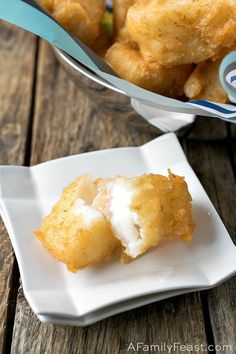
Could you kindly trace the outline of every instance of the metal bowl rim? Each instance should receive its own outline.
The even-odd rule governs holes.
[[[125,92],[117,88],[103,79],[99,77],[94,73],[88,70],[77,61],[70,56],[62,50],[54,46],[53,47],[53,48],[56,53],[64,62],[75,70],[84,75],[95,82],[101,85],[114,91],[122,94],[126,96],[127,96]]]

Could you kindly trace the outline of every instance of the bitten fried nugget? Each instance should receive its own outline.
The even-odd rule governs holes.
[[[213,1],[201,0],[141,0],[129,8],[127,16],[127,22],[129,34],[134,41],[138,43],[142,55],[146,61],[153,62],[158,62],[163,65],[178,65],[192,63],[198,63],[207,59],[215,55],[224,48],[231,48],[236,42],[236,0],[217,0]]]
[[[133,83],[143,88],[165,96],[173,97],[175,98],[182,95],[184,85],[192,70],[192,65],[176,66],[169,67],[163,66],[157,63],[151,63],[145,62],[138,50],[132,47],[130,43],[120,42],[114,44],[106,53],[105,59],[122,78]]]
[[[155,246],[163,239],[167,239],[180,238],[185,241],[191,240],[194,228],[194,224],[192,220],[191,203],[191,197],[188,191],[187,185],[183,177],[176,176],[170,172],[168,177],[159,175],[149,174],[134,178],[118,177],[114,179],[100,180],[98,183],[98,193],[92,205],[104,213],[111,224],[114,234],[121,241],[123,248],[123,259],[134,258],[146,251],[150,248]]]
[[[90,175],[86,175],[79,178],[65,189],[60,199],[51,212],[44,220],[41,227],[35,232],[35,236],[42,241],[43,244],[54,257],[60,261],[65,263],[70,271],[75,271],[91,264],[97,263],[103,260],[109,259],[113,251],[118,246],[118,241],[114,236],[109,223],[105,218],[101,212],[91,206],[93,200],[96,194],[96,187]]]
[[[191,99],[198,99],[212,101],[222,103],[226,103],[230,101],[227,94],[221,85],[219,78],[219,69],[222,58],[226,55],[226,51],[220,55],[220,58],[214,59],[209,59],[201,63],[199,63],[186,82],[184,87],[184,91],[186,96]]]
[[[65,263],[70,271],[74,271],[110,258],[115,248],[122,246],[123,250],[121,257],[123,262],[130,261],[156,245],[163,239],[172,239],[179,238],[185,241],[190,241],[195,227],[192,219],[191,204],[191,198],[184,178],[173,174],[169,171],[168,177],[150,174],[132,178],[121,177],[93,180],[90,175],[82,176],[65,188],[61,197],[48,216],[44,219],[41,227],[35,232],[35,236],[39,238],[51,254],[57,259]]]

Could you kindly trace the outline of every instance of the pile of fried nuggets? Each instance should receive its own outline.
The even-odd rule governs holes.
[[[201,99],[224,103],[228,102],[228,97],[221,86],[218,77],[219,66],[222,59],[226,54],[236,48],[236,0],[117,0],[113,0],[113,37],[109,37],[101,24],[104,18],[105,8],[104,0],[39,0],[56,19],[66,28],[105,59],[121,77],[143,88],[168,97],[183,99]]]
[[[170,170],[168,176],[149,174],[133,178],[121,177],[98,179],[94,180],[90,174],[82,176],[65,188],[61,197],[50,213],[44,220],[40,228],[34,234],[55,258],[66,264],[69,270],[74,271],[110,258],[116,249],[120,251],[122,263],[126,263],[142,254],[152,247],[157,246],[162,239],[180,239],[187,242],[191,240],[194,229],[194,224],[192,220],[191,198],[184,178],[173,174]]]

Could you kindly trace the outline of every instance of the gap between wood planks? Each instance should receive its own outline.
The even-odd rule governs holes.
[[[236,178],[236,161],[234,160],[234,156],[236,148],[236,140],[234,141],[232,132],[233,128],[232,124],[230,123],[226,123],[227,133],[227,138],[226,143],[227,151],[231,165],[234,175],[235,180]]]
[[[6,354],[10,353],[11,349],[12,336],[14,324],[15,314],[19,284],[19,280],[20,276],[18,265],[15,256],[14,259],[12,274],[10,291],[9,298],[9,302],[7,310],[6,332],[5,337],[5,343],[3,349]]]
[[[15,315],[17,300],[18,291],[20,284],[20,277],[19,268],[17,263],[16,258],[14,258],[13,271],[11,282],[11,290],[9,298],[9,306],[7,312],[7,328],[6,333],[5,346],[4,350],[6,354],[10,354],[11,350],[11,345],[13,332]],[[37,38],[36,41],[35,58],[35,62],[33,75],[32,86],[32,96],[31,101],[29,118],[27,136],[26,138],[25,149],[24,166],[29,166],[30,164],[31,149],[32,137],[32,132],[34,115],[35,105],[36,90],[37,82],[38,58],[39,46],[39,38]]]
[[[28,129],[26,142],[25,151],[25,155],[24,166],[28,166],[30,165],[30,161],[32,144],[32,136],[33,124],[35,108],[36,93],[37,81],[38,64],[39,44],[39,38],[37,38],[36,43],[35,62],[35,63],[32,86],[32,97],[30,111]]]

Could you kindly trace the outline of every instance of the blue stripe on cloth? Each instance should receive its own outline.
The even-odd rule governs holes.
[[[231,83],[235,81],[236,79],[236,75],[235,75],[231,77]]]
[[[236,110],[229,110],[211,102],[207,101],[199,100],[195,100],[197,101],[189,101],[189,103],[197,104],[197,105],[212,109],[213,109],[221,113],[228,115],[232,114],[236,114]]]

